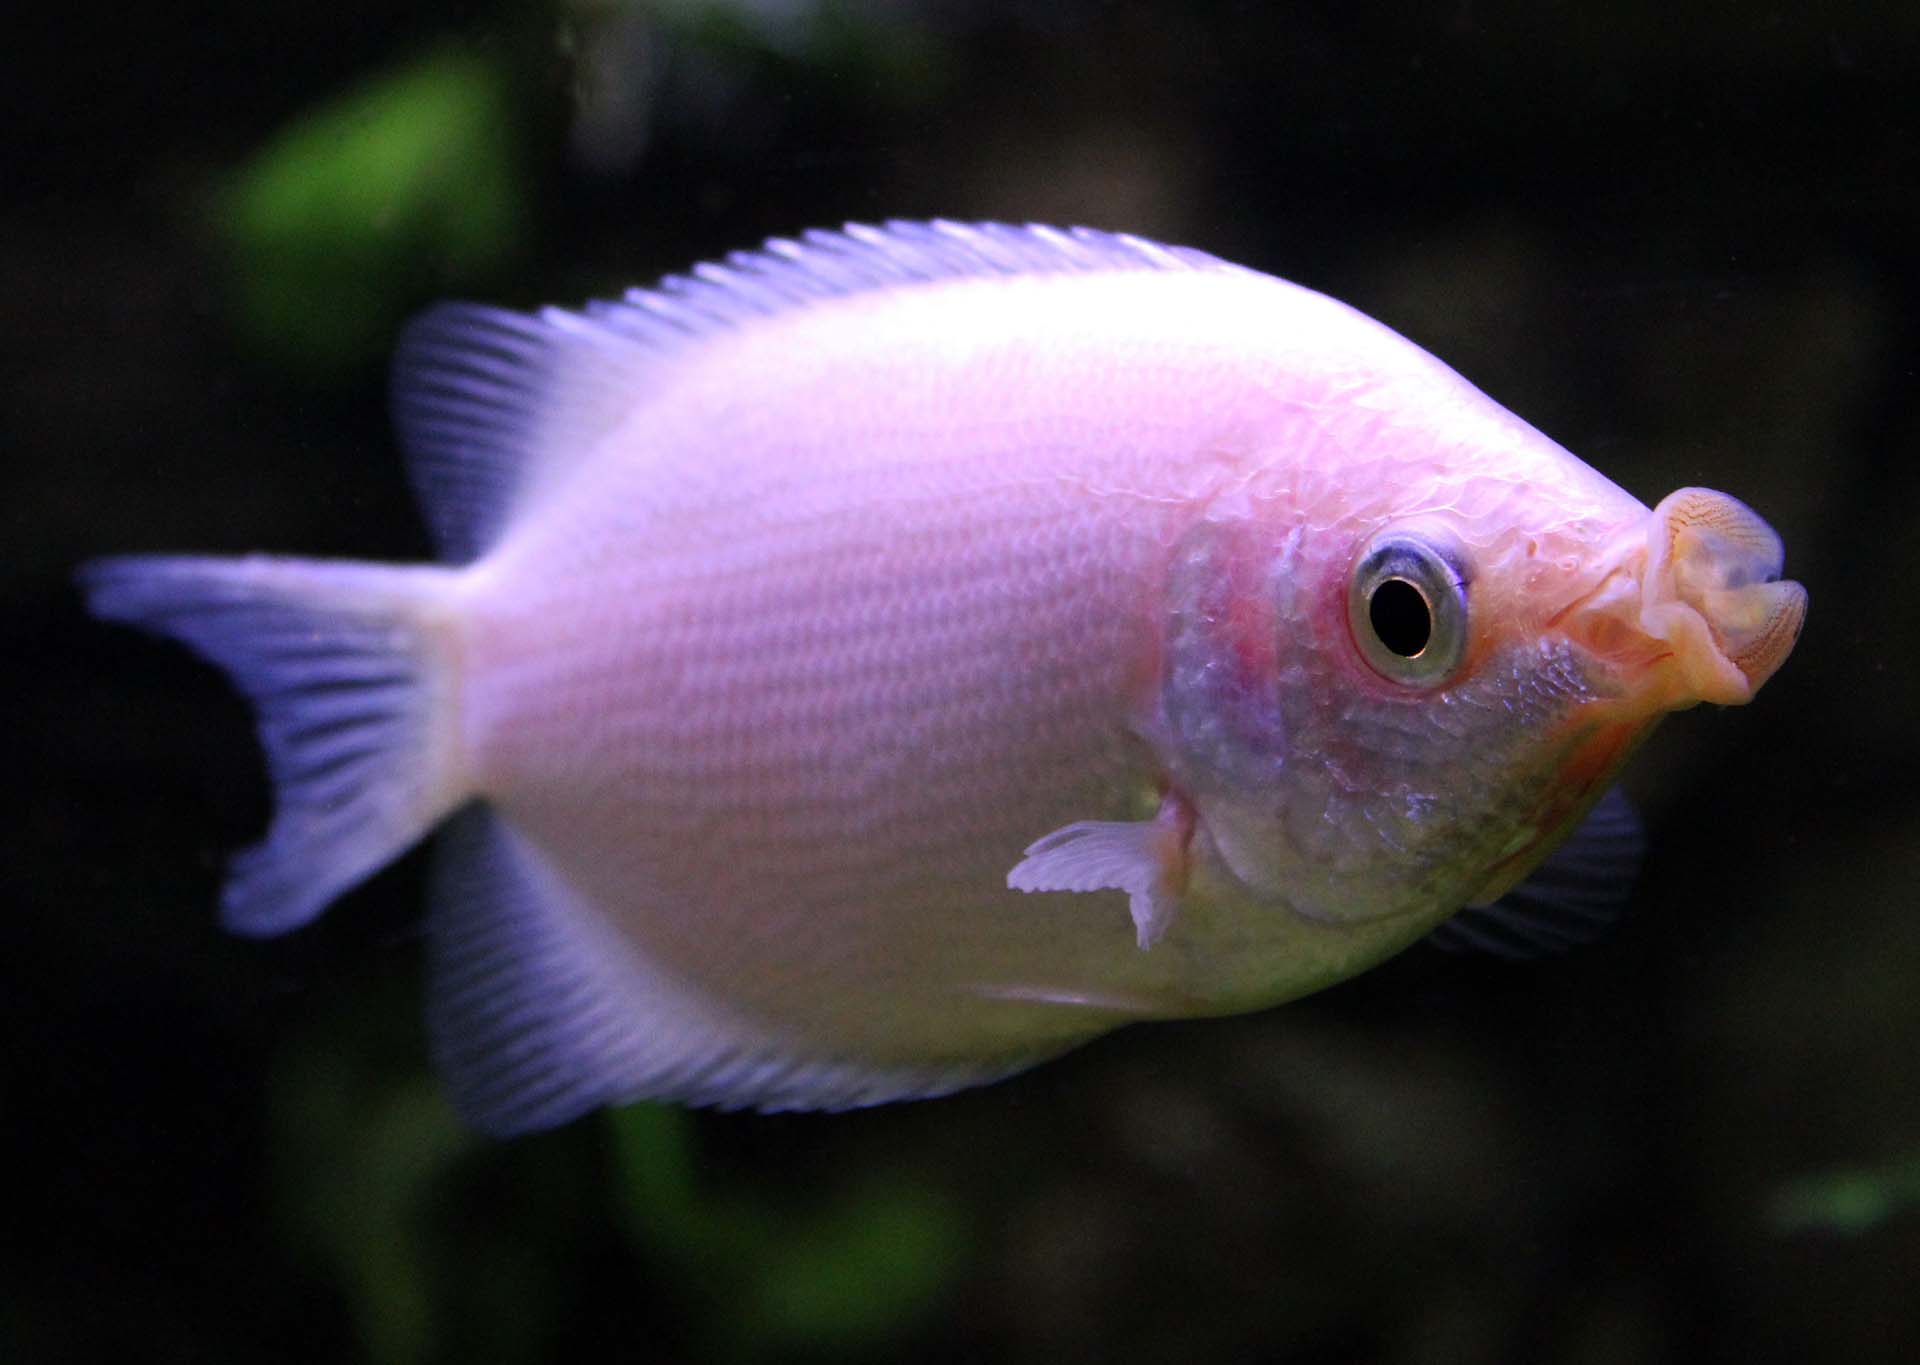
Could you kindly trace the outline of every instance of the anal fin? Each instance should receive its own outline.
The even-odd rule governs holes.
[[[840,1109],[943,1094],[1012,1074],[1061,1051],[1060,1045],[1012,1056],[929,1058],[922,1064],[885,1063],[832,1053],[744,1013],[655,967],[579,894],[533,843],[484,806],[472,805],[451,819],[438,848],[429,935],[429,1032],[434,1059],[462,1115],[481,1130],[504,1136],[549,1128],[603,1106],[653,1099],[732,1109]]]

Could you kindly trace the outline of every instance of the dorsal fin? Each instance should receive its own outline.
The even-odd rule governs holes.
[[[1093,229],[936,221],[811,231],[796,239],[778,238],[609,301],[591,302],[580,312],[550,307],[529,315],[475,304],[444,304],[430,310],[408,328],[395,355],[393,380],[396,421],[420,501],[444,558],[461,563],[485,552],[520,508],[645,401],[667,359],[737,326],[832,299],[961,278],[1146,269],[1242,270],[1201,252]]]
[[[637,402],[651,358],[645,348],[557,309],[531,315],[475,304],[438,304],[409,325],[396,351],[393,370],[394,414],[415,490],[443,559],[458,563],[474,559],[489,548],[533,489],[550,481],[594,447]]]

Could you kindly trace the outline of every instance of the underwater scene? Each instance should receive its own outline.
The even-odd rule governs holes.
[[[7,40],[0,248],[8,802],[0,1004],[0,1134],[8,1160],[0,1360],[30,1362],[1054,1361],[1644,1363],[1920,1360],[1920,617],[1904,591],[1920,549],[1920,11],[1861,3],[1806,9],[858,0],[555,0],[269,7],[205,4],[32,15]]]

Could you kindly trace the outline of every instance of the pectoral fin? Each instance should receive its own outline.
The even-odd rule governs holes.
[[[1024,892],[1121,890],[1127,893],[1140,948],[1149,948],[1163,937],[1174,921],[1187,880],[1189,842],[1194,821],[1190,807],[1174,792],[1167,793],[1154,819],[1128,822],[1082,821],[1058,829],[1027,847],[1023,860],[1008,873],[1007,886]]]

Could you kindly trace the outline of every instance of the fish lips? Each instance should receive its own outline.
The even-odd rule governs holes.
[[[1613,706],[1653,715],[1702,703],[1734,705],[1748,703],[1791,653],[1804,622],[1809,597],[1802,584],[1780,578],[1784,555],[1779,537],[1763,519],[1738,500],[1709,488],[1682,488],[1663,498],[1641,526],[1625,532],[1598,587],[1559,614],[1558,625],[1612,679]]]
[[[1711,489],[1683,488],[1665,497],[1654,509],[1649,524],[1640,622],[1647,635],[1672,645],[1674,660],[1695,700],[1729,705],[1746,703],[1789,656],[1803,625],[1809,596],[1801,584],[1780,577],[1785,557],[1780,538],[1762,518],[1736,499]]]

